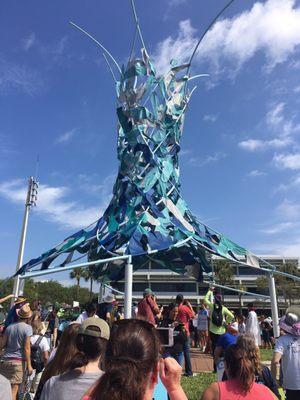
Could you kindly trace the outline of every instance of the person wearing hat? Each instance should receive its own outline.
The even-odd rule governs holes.
[[[98,305],[98,308],[97,313],[98,317],[102,319],[108,323],[111,326],[114,321],[114,315],[116,299],[113,293],[109,293],[103,298],[103,302]]]
[[[245,331],[247,335],[252,336],[255,342],[257,347],[261,346],[261,333],[260,326],[256,312],[256,310],[253,303],[250,303],[247,305],[248,309],[248,315],[246,321]]]
[[[17,321],[18,320],[17,311],[25,305],[29,305],[29,303],[25,297],[20,296],[15,299],[14,304],[11,308],[8,313],[5,321],[4,326],[5,329],[12,323]]]
[[[219,337],[218,341],[217,342],[214,354],[214,361],[217,367],[218,378],[218,382],[222,380],[225,368],[224,363],[224,355],[227,348],[231,345],[236,343],[239,331],[238,330],[238,324],[237,322],[233,322],[227,326],[227,332]]]
[[[72,359],[70,363],[70,369],[63,374],[56,376],[52,376],[45,384],[43,388],[40,400],[69,400],[81,399],[89,388],[94,385],[99,378],[103,375],[103,371],[99,367],[104,354],[107,342],[110,336],[110,328],[105,320],[98,318],[92,317],[87,319],[80,325],[76,341],[76,345],[79,351]]]
[[[219,337],[226,332],[226,327],[234,318],[233,313],[226,307],[222,303],[222,299],[221,295],[214,292],[214,288],[212,286],[208,291],[204,298],[204,301],[208,308],[210,317],[209,334],[211,340],[212,352],[213,356],[215,351],[215,350]],[[216,366],[214,363],[214,370],[216,373]]]
[[[23,380],[26,366],[29,375],[31,375],[33,371],[31,364],[30,353],[30,338],[32,335],[32,328],[29,324],[29,321],[32,316],[32,312],[28,304],[26,304],[16,311],[18,321],[11,324],[7,327],[3,336],[3,341],[0,346],[4,348],[3,361],[0,365],[0,373],[10,381],[12,390],[12,399],[16,400],[18,389]]]
[[[137,318],[140,319],[145,320],[154,325],[155,325],[155,316],[159,314],[160,310],[155,300],[154,295],[154,294],[150,288],[146,288],[148,289],[145,289],[143,295],[143,299],[139,301],[138,306]]]
[[[281,363],[281,367],[283,378],[282,386],[286,391],[286,400],[300,400],[300,306],[291,306],[286,310],[286,314],[280,319],[279,326],[285,333],[285,335],[279,337],[276,342],[272,361],[271,368],[274,379],[279,375],[278,371]]]

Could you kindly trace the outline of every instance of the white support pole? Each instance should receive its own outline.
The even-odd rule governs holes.
[[[125,298],[124,302],[125,314],[125,318],[128,319],[132,317],[132,293],[133,275],[133,271],[132,258],[130,255],[129,257],[126,264],[125,271]]]
[[[269,273],[268,276],[269,286],[270,300],[271,304],[271,308],[273,324],[274,337],[276,338],[279,337],[280,332],[279,331],[279,327],[278,323],[279,323],[278,315],[277,300],[275,284],[275,281],[273,273]]]
[[[20,269],[23,263],[24,250],[25,246],[26,237],[29,213],[31,205],[33,204],[32,199],[33,184],[37,184],[31,176],[29,180],[24,214],[21,235],[19,249],[18,257],[16,267],[16,273]],[[20,282],[20,277],[21,276],[17,275],[14,280],[13,293],[15,297],[23,294],[24,285],[24,281]],[[12,298],[11,307],[13,304],[13,300]],[[36,199],[35,197],[34,203]]]

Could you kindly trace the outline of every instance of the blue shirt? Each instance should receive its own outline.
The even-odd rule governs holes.
[[[226,333],[222,335],[218,338],[217,347],[222,347],[222,348],[224,351],[231,345],[236,343],[237,339],[237,335],[233,335],[230,333]]]

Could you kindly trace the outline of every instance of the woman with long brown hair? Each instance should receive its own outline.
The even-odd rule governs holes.
[[[63,332],[61,338],[54,357],[51,361],[49,361],[45,368],[38,387],[37,391],[35,395],[34,400],[39,400],[41,396],[42,391],[45,384],[51,377],[61,374],[65,372],[69,369],[71,362],[74,356],[78,351],[76,344],[76,340],[78,333],[80,324],[75,323],[71,323]]]
[[[205,391],[201,400],[236,400],[240,399],[247,400],[255,400],[259,399],[270,400],[278,399],[266,386],[255,382],[256,374],[261,371],[259,356],[254,340],[249,337],[240,336],[236,344],[229,346],[225,353],[225,370],[229,379],[223,382],[216,382],[211,384]]]
[[[104,367],[105,373],[83,398],[85,400],[151,400],[153,397],[153,392],[158,380],[158,372],[160,372],[161,380],[167,390],[171,400],[188,400],[180,384],[181,372],[182,370],[178,363],[172,358],[160,359],[160,342],[154,326],[147,321],[135,319],[121,320],[114,323],[111,330],[110,338],[107,344],[104,360]]]

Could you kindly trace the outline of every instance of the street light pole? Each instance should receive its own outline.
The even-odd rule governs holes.
[[[26,237],[27,230],[29,211],[32,206],[36,206],[38,189],[38,182],[32,177],[30,177],[28,183],[28,189],[26,198],[25,209],[21,234],[18,257],[16,268],[16,273],[20,269],[23,263],[23,259]],[[24,285],[24,281],[20,282],[19,274],[14,279],[13,293],[16,298],[19,294],[23,294]]]

